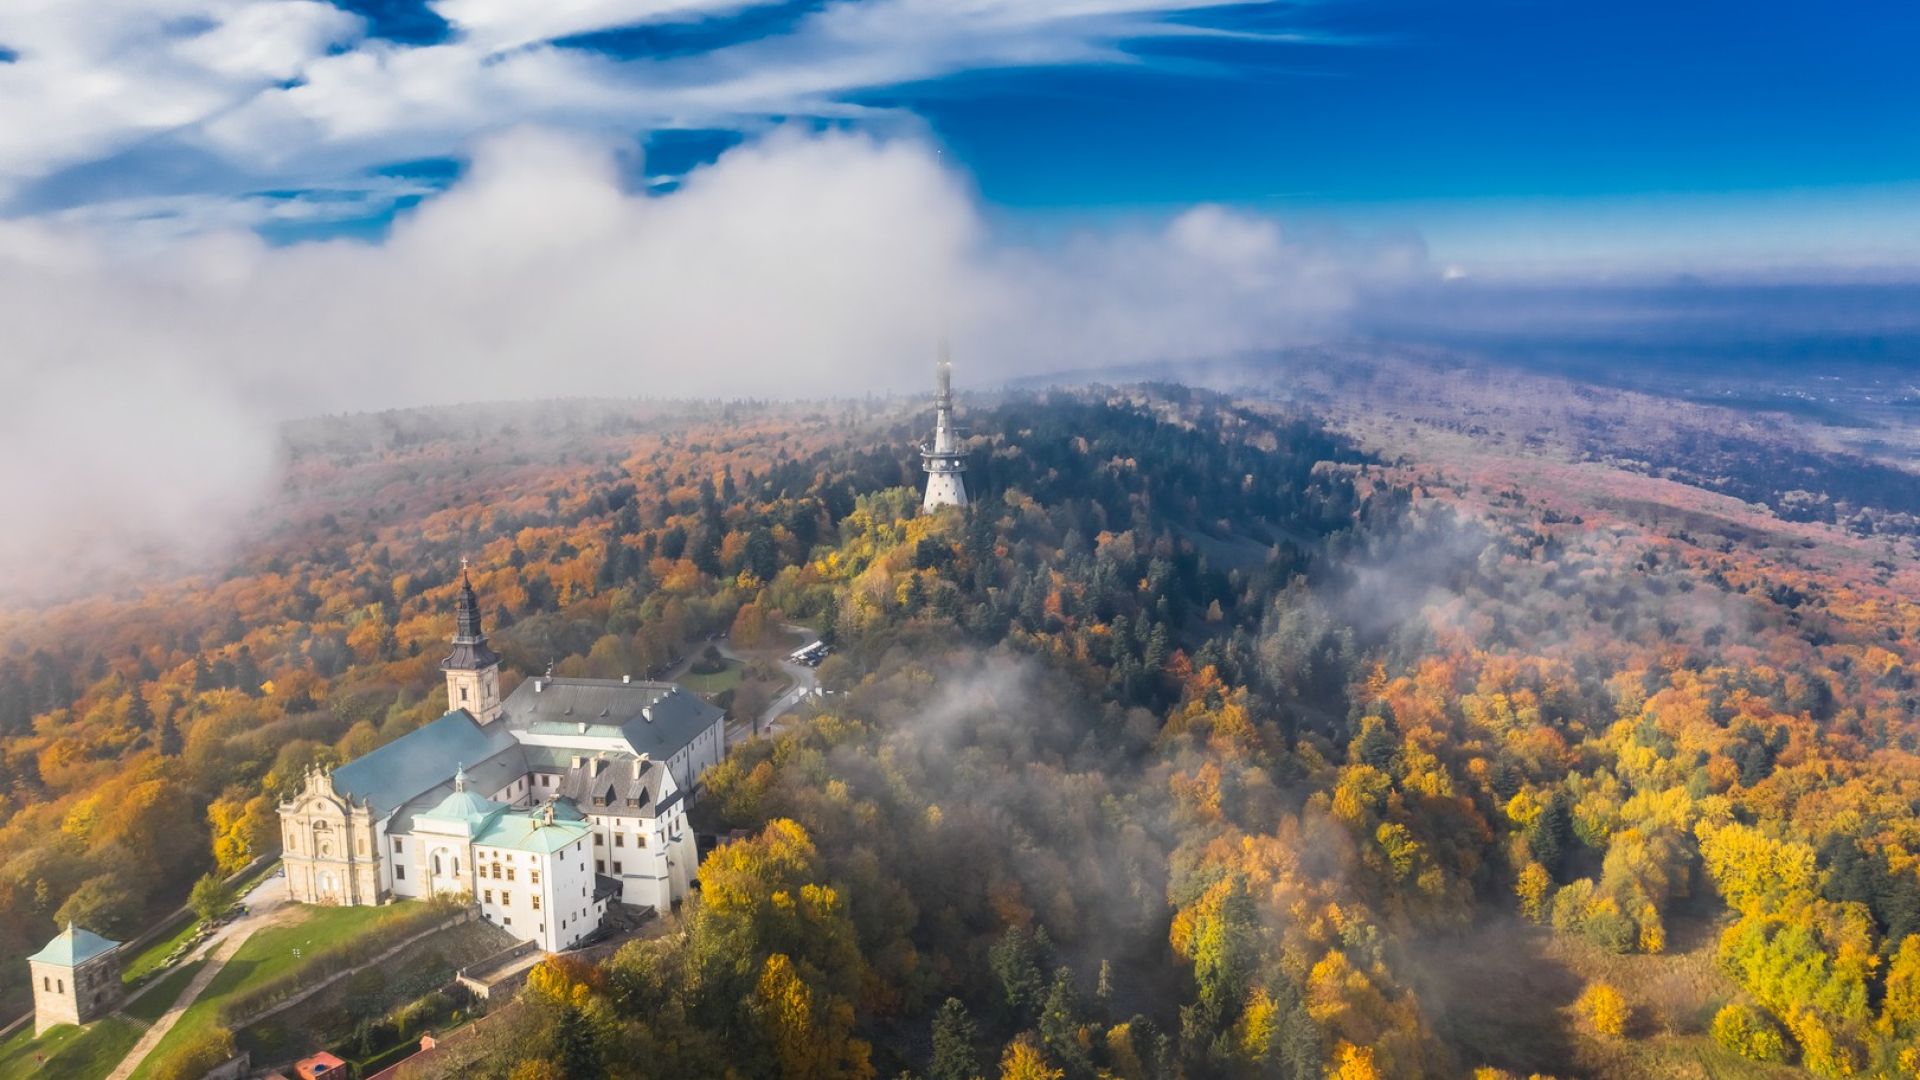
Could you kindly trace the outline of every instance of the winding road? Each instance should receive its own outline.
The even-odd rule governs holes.
[[[797,707],[819,687],[814,668],[786,659],[792,652],[816,643],[820,638],[812,629],[795,624],[783,624],[783,629],[799,634],[802,642],[781,656],[778,666],[795,684],[765,708],[752,728],[736,719],[730,722],[727,731],[727,743],[731,746],[752,737],[756,732],[768,733],[774,730],[780,718]],[[703,644],[691,648],[688,655],[668,669],[662,681],[675,681],[682,677],[704,649]],[[725,659],[745,664],[761,656],[738,653],[726,639],[716,639],[710,642]]]

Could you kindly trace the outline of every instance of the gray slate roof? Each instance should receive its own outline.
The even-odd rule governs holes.
[[[377,817],[391,812],[409,801],[450,780],[452,767],[464,763],[472,768],[518,746],[509,731],[499,724],[482,727],[464,710],[456,710],[333,771],[332,780],[335,791],[368,804]]]
[[[656,812],[678,801],[678,792],[657,808],[654,804],[665,782],[666,770],[660,761],[650,761],[636,771],[637,758],[624,755],[609,757],[597,776],[593,773],[595,763],[590,756],[582,768],[570,768],[559,780],[555,793],[581,811],[613,816],[652,818]],[[628,798],[635,800],[635,805],[628,806]]]
[[[503,722],[516,730],[560,736],[581,734],[623,738],[632,753],[645,753],[660,761],[669,760],[722,717],[723,711],[697,695],[671,683],[552,677],[544,676],[524,680],[503,703]]]

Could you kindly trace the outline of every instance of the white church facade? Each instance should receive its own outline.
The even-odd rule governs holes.
[[[450,709],[444,716],[346,765],[309,772],[302,791],[280,807],[287,884],[292,900],[318,904],[379,904],[395,898],[469,895],[487,919],[551,952],[567,948],[597,929],[610,902],[665,910],[690,889],[698,855],[685,812],[699,775],[725,753],[724,712],[674,684],[542,676],[527,680],[503,701],[499,693],[499,657],[487,646],[472,586],[463,579],[452,652],[444,662]]]

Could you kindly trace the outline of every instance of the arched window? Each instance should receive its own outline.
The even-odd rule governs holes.
[[[437,851],[433,856],[433,864],[435,876],[441,876],[443,872],[442,864],[440,855]]]

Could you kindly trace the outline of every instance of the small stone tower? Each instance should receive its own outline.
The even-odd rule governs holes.
[[[120,944],[69,923],[66,929],[37,953],[28,958],[35,1002],[35,1035],[59,1024],[83,1024],[116,1011],[122,997]]]
[[[456,631],[452,639],[453,650],[441,665],[447,681],[449,711],[465,709],[482,725],[490,724],[501,715],[501,698],[499,688],[499,656],[490,649],[483,631],[476,597],[463,560],[461,589],[456,608]]]
[[[928,478],[923,504],[923,512],[930,512],[943,506],[967,506],[968,500],[962,476],[966,468],[965,454],[959,450],[952,418],[951,363],[943,342],[936,367],[937,383],[935,430],[932,443],[921,447],[922,462]]]

